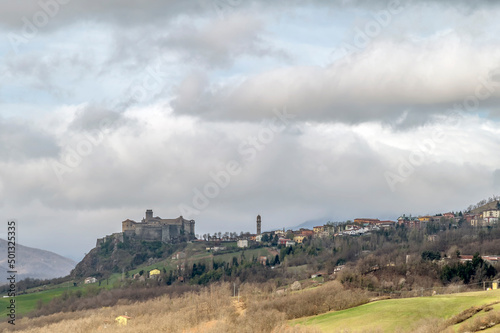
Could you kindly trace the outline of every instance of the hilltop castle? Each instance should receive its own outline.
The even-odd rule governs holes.
[[[184,238],[186,240],[190,240],[195,238],[195,220],[186,220],[181,216],[175,219],[163,219],[159,217],[153,217],[153,211],[149,208],[141,222],[136,222],[132,220],[128,219],[122,222],[122,229],[123,235],[137,239],[149,241],[157,241],[170,242]]]

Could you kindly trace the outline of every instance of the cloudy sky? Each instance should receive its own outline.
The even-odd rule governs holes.
[[[196,232],[254,231],[256,214],[262,214],[263,229],[297,225],[307,220],[342,221],[359,217],[395,219],[401,214],[429,214],[462,209],[500,191],[500,23],[500,5],[487,1],[471,4],[467,1],[329,1],[171,0],[121,1],[44,0],[0,3],[0,204],[1,220],[17,219],[19,241],[24,245],[46,249],[78,260],[95,245],[96,238],[121,230],[121,221],[129,218],[140,221],[148,207],[163,218],[185,217],[196,220]],[[6,225],[0,236],[6,237]]]

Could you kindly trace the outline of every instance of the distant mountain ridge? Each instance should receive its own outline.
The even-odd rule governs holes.
[[[40,279],[50,279],[69,275],[72,269],[76,266],[76,262],[70,259],[49,251],[28,247],[16,243],[16,261],[17,281],[28,277]],[[4,239],[0,239],[0,284],[6,283],[8,262],[7,261],[7,246],[8,242]]]
[[[328,218],[319,218],[317,219],[309,220],[302,223],[298,225],[291,227],[286,228],[286,229],[299,230],[300,228],[311,229],[316,226],[320,226],[324,225],[330,221],[332,221]]]

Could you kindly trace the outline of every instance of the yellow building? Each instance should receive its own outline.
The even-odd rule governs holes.
[[[149,272],[149,276],[152,277],[158,275],[160,275],[161,271],[157,269],[154,269]]]
[[[324,231],[324,226],[315,226],[317,227],[313,227],[314,234],[315,233],[319,233]]]
[[[421,221],[419,222],[430,222],[434,219],[433,218],[432,216],[422,216],[417,218]]]
[[[296,236],[294,236],[293,239],[296,243],[301,244],[299,243],[303,243],[303,241],[306,237],[307,236],[298,235]]]

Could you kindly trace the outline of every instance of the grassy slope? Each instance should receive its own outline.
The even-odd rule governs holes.
[[[142,270],[147,272],[153,269],[157,268],[161,270],[165,268],[167,272],[176,268],[177,265],[182,263],[186,261],[190,265],[197,262],[211,262],[213,257],[213,261],[220,262],[224,261],[227,262],[231,262],[233,257],[240,258],[242,251],[238,249],[235,249],[235,252],[227,253],[219,255],[216,253],[215,255],[204,250],[200,251],[197,251],[186,260],[182,259],[178,260],[169,258],[154,264],[145,266],[146,265],[141,265],[140,267],[130,271],[128,273],[130,277]],[[244,250],[244,254],[247,259],[251,259],[253,256],[258,257],[262,255],[265,256],[270,256],[269,248],[259,248],[257,249],[250,249]]]
[[[477,292],[417,298],[385,300],[367,304],[351,309],[335,312],[331,312],[321,315],[292,321],[291,324],[296,324],[313,325],[325,332],[339,332],[344,329],[366,331],[377,329],[387,332],[393,332],[397,329],[401,329],[409,332],[420,320],[433,318],[446,319],[451,317],[470,307],[489,303],[500,300],[500,289],[495,291]]]
[[[27,313],[35,309],[38,301],[41,300],[45,303],[49,301],[53,298],[61,295],[68,288],[55,288],[57,289],[52,289],[35,293],[20,295],[15,298],[16,310],[16,315],[22,315]],[[9,303],[11,298],[0,298],[0,308],[5,310]],[[78,288],[71,287],[70,291]]]
[[[44,302],[49,302],[52,298],[60,296],[65,290],[74,291],[79,290],[84,290],[89,286],[83,285],[76,287],[71,286],[67,288],[67,282],[57,286],[51,286],[49,290],[38,292],[31,290],[29,294],[16,296],[16,312],[19,316],[25,314],[35,309],[39,298]],[[215,261],[224,261],[228,262],[232,260],[233,256],[239,257],[241,254],[241,250],[236,248],[234,253],[228,253],[221,255],[213,255],[205,250],[205,245],[195,244],[197,245],[189,244],[188,249],[192,251],[193,255],[186,261],[190,264],[199,261],[211,261],[213,256]],[[175,269],[177,264],[185,261],[183,260],[173,260],[169,258],[152,265],[142,265],[138,268],[128,272],[130,278],[141,270],[146,272],[152,269],[157,268],[161,269],[165,268],[167,271]],[[122,278],[122,274],[116,273],[111,275],[109,279],[102,281],[100,288],[110,289]],[[252,256],[269,255],[269,248],[260,248],[258,249],[244,250],[245,258],[252,258]],[[0,308],[5,309],[9,303],[10,299],[6,298],[0,298]],[[97,287],[97,283],[93,286]]]

